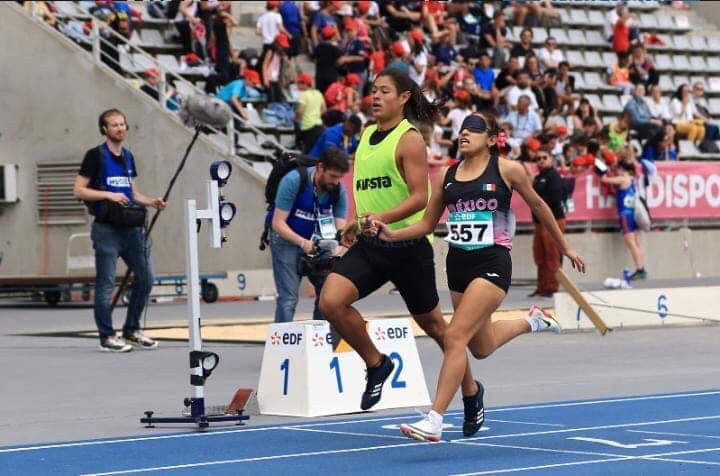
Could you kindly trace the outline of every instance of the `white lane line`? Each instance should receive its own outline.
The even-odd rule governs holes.
[[[407,437],[403,436],[366,433],[353,432],[337,431],[327,430],[308,428],[304,428],[288,426],[286,430],[299,431],[321,433],[342,435],[355,436],[362,436],[380,438],[387,438],[396,439],[407,440]]]
[[[530,471],[554,468],[603,463],[621,461],[635,459],[632,457],[624,457],[620,458],[610,458],[575,462],[533,466],[510,468],[467,473],[461,473],[453,474],[450,476],[474,476],[509,473],[525,471]]]
[[[557,427],[565,427],[568,425],[560,424],[545,423],[535,422],[531,422],[512,420],[488,419],[487,418],[486,422],[498,422],[515,424],[530,425],[540,426]]]
[[[465,442],[456,440],[451,443],[457,444],[492,447],[516,449],[534,451],[567,454],[571,454],[591,456],[598,456],[623,458],[629,455],[627,455],[612,453],[571,450],[564,450],[547,448],[513,445],[507,445],[476,442]]]
[[[628,423],[576,428],[532,432],[516,433],[483,436],[466,439],[465,441],[472,441],[490,439],[496,439],[518,437],[555,434],[569,433],[573,432],[620,428],[657,425],[684,422],[720,419],[720,415],[712,415],[701,417],[693,417],[678,419],[652,421]]]
[[[88,441],[42,445],[12,448],[0,449],[0,454],[27,451],[61,448],[92,446],[98,445],[128,443],[143,441],[195,437],[201,437],[248,432],[279,430],[289,425],[285,424],[277,426],[231,430],[221,430],[202,433],[195,432],[180,434],[95,441]],[[561,403],[523,406],[486,410],[488,413],[549,408],[555,408],[612,403],[621,403],[631,401],[638,401],[696,397],[720,395],[720,391],[703,392],[668,395],[655,395],[640,397]],[[296,427],[313,427],[338,425],[379,421],[388,421],[406,419],[408,415],[401,416],[354,420],[343,420],[328,422],[292,425]],[[462,412],[453,412],[445,414],[449,416],[462,415]]]
[[[692,437],[714,439],[720,439],[720,436],[714,435],[694,434],[690,433],[670,432],[664,432],[641,430],[625,430],[628,432],[636,433],[657,435],[664,436],[673,436]]]
[[[682,459],[668,458],[641,458],[651,461],[655,461],[672,462],[692,464],[707,465],[715,465],[720,466],[720,462],[716,462],[702,461]]]
[[[649,458],[662,457],[682,455],[693,454],[706,453],[711,452],[720,451],[720,447],[718,448],[709,448],[694,450],[689,450],[670,452],[659,453],[642,455],[641,458]]]
[[[299,457],[318,456],[337,454],[353,453],[411,446],[434,444],[414,441],[409,443],[390,445],[384,445],[367,447],[320,451],[289,454],[274,455],[270,456],[241,458],[237,459],[221,460],[165,466],[139,468],[116,471],[97,473],[85,473],[80,476],[104,476],[159,471],[167,471],[179,469],[193,468],[222,465],[250,462],[279,460]]]

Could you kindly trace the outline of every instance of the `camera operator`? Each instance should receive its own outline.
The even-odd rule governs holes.
[[[338,231],[345,227],[347,208],[346,191],[340,181],[349,170],[348,157],[340,149],[332,148],[325,151],[315,167],[293,169],[280,180],[274,204],[269,241],[271,249],[273,272],[278,297],[275,312],[275,322],[289,322],[293,320],[298,299],[298,292],[302,275],[307,275],[316,292],[313,319],[323,319],[318,308],[318,301],[321,289],[332,264],[332,256],[340,251],[331,249],[337,245]],[[306,187],[301,191],[300,170],[305,170],[307,174]]]
[[[95,254],[96,279],[95,290],[94,315],[100,338],[100,350],[112,352],[126,352],[132,350],[132,346],[148,349],[157,348],[157,342],[143,334],[140,329],[140,317],[146,304],[153,282],[153,273],[144,228],[147,205],[163,210],[167,203],[161,198],[150,198],[138,192],[133,182],[137,174],[134,157],[123,145],[127,135],[128,125],[124,115],[119,109],[109,109],[101,114],[98,120],[99,132],[107,138],[104,143],[87,151],[74,184],[73,196],[84,201],[95,218],[92,224],[91,237]],[[114,287],[117,257],[121,257],[135,276],[122,338],[116,337],[112,322],[110,298]]]

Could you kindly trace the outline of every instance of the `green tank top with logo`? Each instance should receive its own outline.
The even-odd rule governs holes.
[[[377,125],[369,126],[362,136],[354,158],[354,196],[357,217],[367,213],[380,213],[393,208],[408,198],[410,194],[409,189],[398,168],[395,158],[396,148],[401,138],[408,130],[417,129],[405,118],[385,138],[375,145],[370,145],[370,136],[377,130]],[[424,213],[423,209],[402,220],[389,224],[391,229],[398,229],[406,227],[421,220]]]

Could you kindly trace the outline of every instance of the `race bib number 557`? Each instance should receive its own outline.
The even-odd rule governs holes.
[[[491,211],[474,211],[470,212],[450,212],[446,224],[449,233],[445,239],[453,246],[469,251],[494,245],[493,217]]]

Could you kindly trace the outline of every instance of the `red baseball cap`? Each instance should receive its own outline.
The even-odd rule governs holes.
[[[469,92],[463,89],[459,89],[454,92],[454,93],[453,97],[458,100],[465,101],[469,100],[470,96]]]
[[[322,28],[321,33],[324,39],[330,39],[334,37],[337,32],[337,28],[333,25],[326,25],[326,26]]]
[[[421,29],[414,29],[410,31],[410,37],[414,40],[418,42],[423,42],[424,40],[424,35]]]
[[[361,83],[361,79],[359,75],[355,73],[350,73],[346,75],[345,79],[348,85],[358,85]]]
[[[268,7],[272,8],[279,7],[281,2],[278,0],[270,0],[266,2]]]
[[[311,75],[307,73],[298,74],[296,81],[299,83],[304,84],[311,87],[313,84],[313,79]]]
[[[338,0],[332,0],[331,2],[332,6],[336,9],[339,9],[342,5],[342,1]]]
[[[245,80],[254,85],[258,85],[260,82],[260,76],[258,72],[249,68],[244,70],[243,76]]]
[[[356,6],[360,14],[364,14],[368,12],[369,10],[370,5],[370,1],[364,0],[359,0],[361,1],[357,1]]]
[[[541,145],[540,141],[533,137],[531,137],[525,141],[528,149],[531,151],[536,152],[540,149]]]
[[[152,77],[156,77],[160,76],[160,71],[156,68],[149,68],[144,71],[144,76],[146,79]]]
[[[392,44],[391,49],[394,54],[398,56],[404,56],[406,52],[404,47],[401,43],[397,42]]]
[[[617,162],[617,158],[615,153],[612,151],[608,149],[603,149],[602,152],[602,157],[605,162],[608,166],[611,166]]]
[[[359,25],[357,21],[358,20],[350,19],[349,19],[344,22],[345,30],[350,31],[354,31],[358,29]]]
[[[287,35],[283,33],[279,33],[275,38],[275,41],[283,48],[289,48],[290,46],[289,39]]]
[[[567,134],[568,130],[567,126],[564,125],[560,125],[556,127],[556,131],[557,135],[561,136]]]

